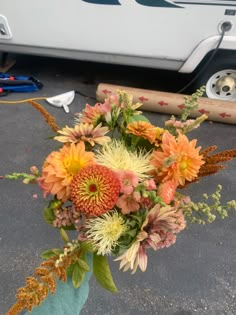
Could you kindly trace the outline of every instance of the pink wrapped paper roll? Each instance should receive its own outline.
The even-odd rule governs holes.
[[[117,93],[118,90],[125,90],[129,94],[133,96],[135,102],[140,102],[143,104],[141,108],[143,110],[168,114],[172,114],[176,115],[180,114],[183,108],[184,99],[187,95],[163,92],[141,89],[122,86],[100,83],[97,88],[96,95],[98,102],[103,102],[105,98],[112,94]],[[197,117],[203,114],[207,115],[209,120],[232,124],[236,124],[236,102],[224,101],[210,99],[203,97],[199,99],[199,105],[197,109],[192,112],[191,117]]]

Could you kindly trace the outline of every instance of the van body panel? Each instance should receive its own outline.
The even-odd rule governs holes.
[[[225,1],[221,0],[180,0],[176,1],[154,0],[67,0],[43,0],[39,1],[25,0],[18,1],[12,0],[0,0],[0,13],[6,20],[12,36],[7,38],[0,34],[0,51],[5,51],[40,54],[52,56],[59,56],[68,58],[136,65],[173,70],[180,70],[187,73],[198,66],[192,62],[199,61],[207,52],[207,48],[212,49],[219,37],[219,26],[222,21],[231,21],[233,26],[228,35],[236,38],[236,0]],[[226,36],[221,47],[228,46]],[[236,50],[235,40],[233,41],[230,49]],[[199,49],[204,42],[204,54]],[[208,43],[208,38],[213,38],[212,42]],[[226,11],[231,15],[226,15]]]
[[[191,54],[189,57],[179,70],[179,72],[186,73],[190,73],[194,71],[197,66],[203,59],[207,54],[209,52],[216,48],[217,45],[220,39],[220,36],[216,36],[208,38],[200,43]],[[235,50],[236,46],[236,37],[232,36],[225,36],[223,41],[221,45],[221,49],[231,50]]]

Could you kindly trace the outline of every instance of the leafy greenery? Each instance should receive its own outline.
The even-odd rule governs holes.
[[[186,121],[191,112],[198,107],[198,101],[199,97],[202,97],[205,91],[205,87],[203,86],[199,89],[194,93],[193,93],[191,97],[184,97],[185,102],[184,103],[184,108],[181,115],[181,121]]]
[[[205,224],[206,222],[211,223],[216,219],[217,215],[221,217],[223,219],[227,217],[228,217],[228,212],[231,208],[232,209],[236,210],[236,200],[233,200],[229,201],[224,205],[222,205],[221,200],[221,194],[222,186],[218,185],[216,190],[213,194],[209,195],[205,193],[203,196],[204,201],[198,202],[197,203],[193,202],[192,201],[186,204],[183,210],[184,214],[185,217],[192,223]],[[210,200],[211,204],[207,203],[208,200]]]
[[[83,269],[81,267],[78,261],[76,263],[72,265],[72,282],[74,287],[77,288],[80,286],[83,281],[86,271]]]
[[[114,293],[118,291],[113,280],[109,265],[107,260],[106,256],[96,255],[94,252],[93,261],[93,269],[94,275],[99,284],[104,288]]]
[[[54,220],[55,220],[55,217],[53,209],[49,207],[46,207],[45,209],[44,207],[43,216],[45,220],[48,224],[52,225]]]
[[[49,259],[53,257],[57,256],[63,253],[63,250],[59,248],[53,248],[55,249],[46,250],[41,253],[40,257],[44,259]]]

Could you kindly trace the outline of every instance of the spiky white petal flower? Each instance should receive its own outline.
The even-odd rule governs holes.
[[[104,214],[100,217],[92,218],[86,221],[85,225],[86,231],[86,235],[93,245],[99,256],[100,255],[104,255],[111,254],[113,249],[119,244],[118,239],[126,232],[127,228],[124,218],[117,211],[113,210]]]
[[[126,170],[133,171],[138,177],[140,181],[149,177],[148,172],[154,169],[150,162],[150,154],[143,150],[137,151],[129,151],[123,142],[117,140],[113,140],[113,141],[109,143],[104,145],[96,154],[96,159],[99,164],[107,167],[115,171],[122,170]]]

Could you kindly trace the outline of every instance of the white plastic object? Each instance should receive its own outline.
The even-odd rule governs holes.
[[[73,102],[75,95],[75,91],[70,91],[59,95],[53,96],[55,97],[46,98],[46,100],[49,104],[54,106],[57,107],[63,107],[66,113],[69,113],[69,108],[68,106]]]

